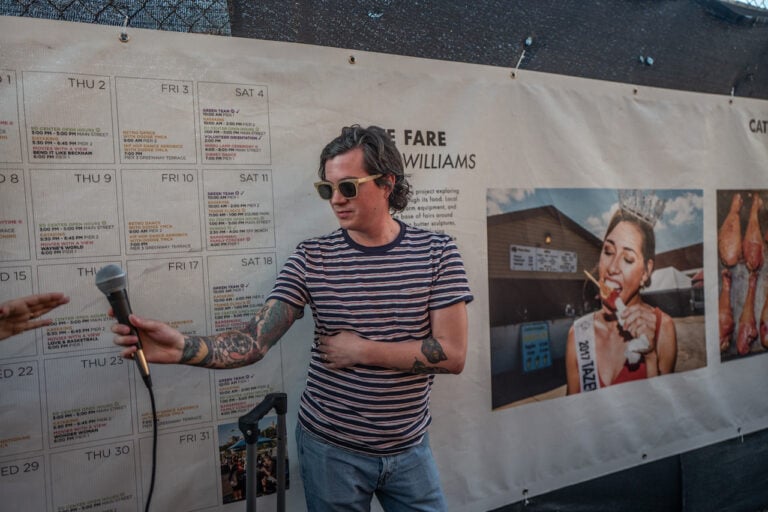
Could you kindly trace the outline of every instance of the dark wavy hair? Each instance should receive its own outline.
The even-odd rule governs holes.
[[[388,199],[389,209],[394,212],[399,212],[406,208],[411,194],[411,187],[405,176],[402,157],[392,138],[383,128],[376,126],[366,128],[356,125],[343,127],[340,135],[327,144],[321,153],[318,174],[321,180],[325,180],[325,165],[327,161],[333,158],[356,148],[361,148],[363,152],[365,169],[368,174],[382,174],[382,177],[375,180],[378,186],[390,186],[390,182],[384,177],[391,174],[396,178]]]

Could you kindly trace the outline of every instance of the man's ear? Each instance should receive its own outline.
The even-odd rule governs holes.
[[[387,185],[391,193],[394,189],[395,184],[396,180],[396,176],[395,175],[390,173],[391,174],[387,174],[383,177],[387,180]]]

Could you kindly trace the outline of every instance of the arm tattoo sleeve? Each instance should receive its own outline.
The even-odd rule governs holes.
[[[211,368],[231,368],[243,366],[259,361],[301,315],[302,311],[282,301],[272,300],[265,304],[243,330],[234,330],[212,336],[186,336],[182,357],[182,363]]]

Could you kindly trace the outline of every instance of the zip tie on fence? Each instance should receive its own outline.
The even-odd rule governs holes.
[[[127,15],[126,14],[125,18],[119,38],[119,42],[125,43],[129,42],[130,38],[128,34],[127,27],[129,19]]]

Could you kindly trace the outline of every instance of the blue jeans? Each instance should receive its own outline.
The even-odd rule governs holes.
[[[296,431],[297,446],[308,512],[338,512],[342,511],[369,512],[374,493],[385,511],[390,512],[410,511],[439,512],[447,509],[438,474],[426,433],[422,443],[402,453],[390,456],[370,456],[346,450],[329,444],[298,425]]]

